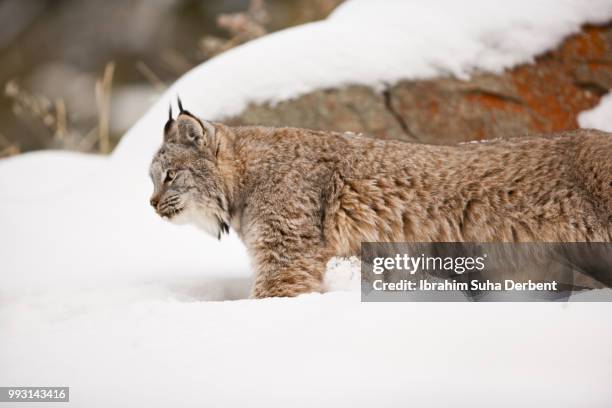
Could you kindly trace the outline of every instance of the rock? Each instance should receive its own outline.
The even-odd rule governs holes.
[[[292,100],[281,102],[273,106],[268,104],[249,106],[239,117],[231,119],[227,122],[234,124],[263,124],[273,126],[294,126],[317,129],[341,130],[361,132],[380,138],[405,138],[405,134],[400,123],[388,107],[386,95],[363,86],[349,86],[344,88],[324,90],[312,92]]]
[[[522,65],[501,74],[477,74],[467,81],[453,78],[440,78],[416,81],[402,81],[381,92],[362,86],[349,86],[338,89],[319,90],[275,105],[265,104],[251,105],[241,114],[226,121],[238,125],[256,124],[278,126],[293,126],[320,129],[361,132],[379,138],[391,138],[425,143],[444,144],[489,138],[512,137],[577,128],[577,116],[579,112],[592,108],[612,86],[612,23],[604,26],[587,26],[578,34],[568,38],[555,50],[540,56],[531,64]]]

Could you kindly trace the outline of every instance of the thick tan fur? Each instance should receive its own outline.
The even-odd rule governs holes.
[[[255,269],[254,297],[289,296],[320,290],[326,263],[333,256],[358,255],[362,241],[474,241],[478,242],[513,241],[611,241],[612,234],[612,135],[594,130],[582,130],[555,135],[461,144],[456,146],[434,146],[373,139],[359,135],[286,128],[245,127],[233,128],[217,123],[203,122],[215,128],[210,143],[215,149],[213,164],[220,174],[230,224],[247,246]],[[164,143],[189,144],[179,134]]]

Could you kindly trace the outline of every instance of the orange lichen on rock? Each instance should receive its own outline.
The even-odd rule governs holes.
[[[550,53],[564,59],[571,58],[577,58],[589,60],[598,59],[610,51],[611,44],[607,42],[605,34],[605,27],[589,26],[585,26],[581,32],[569,38],[561,44],[559,48]]]
[[[601,61],[605,56],[610,54],[610,44],[605,41],[605,28],[599,27],[586,27],[582,32],[567,39],[559,48],[538,58],[535,64],[524,65],[515,69],[510,72],[517,90],[523,102],[532,112],[532,125],[534,130],[544,132],[561,130],[579,127],[576,119],[579,112],[589,109],[597,104],[601,96],[588,87],[582,86],[581,82],[575,77],[576,65],[583,63],[592,70],[594,61]],[[612,71],[612,67],[608,64],[595,63],[598,69]]]
[[[545,66],[549,64],[543,64],[537,68],[529,67],[522,67],[515,70],[511,73],[514,83],[523,103],[530,111],[531,122],[533,130],[539,132],[559,131],[578,127],[576,119],[579,112],[586,110],[596,105],[600,97],[589,91],[576,86],[572,78],[562,66]]]

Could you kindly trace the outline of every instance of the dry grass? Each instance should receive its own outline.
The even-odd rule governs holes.
[[[109,128],[110,122],[110,101],[112,84],[115,66],[114,62],[110,62],[106,64],[102,77],[97,80],[95,86],[95,94],[98,113],[98,129],[99,149],[100,153],[106,154],[110,153],[111,149]]]
[[[96,82],[94,91],[97,107],[97,126],[89,131],[82,133],[70,126],[69,114],[63,98],[52,99],[45,96],[31,93],[24,89],[14,80],[8,81],[5,86],[5,94],[13,103],[12,108],[13,112],[21,121],[39,140],[42,145],[46,147],[85,152],[96,152],[106,154],[111,152],[111,143],[109,130],[110,116],[110,99],[115,63],[109,62],[105,67],[103,74]],[[0,157],[6,157],[20,152],[20,148],[3,137],[0,141]]]
[[[151,85],[160,93],[166,90],[167,86],[151,68],[146,64],[142,61],[138,61],[136,64],[136,68]]]

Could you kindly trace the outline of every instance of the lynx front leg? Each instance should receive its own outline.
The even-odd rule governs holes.
[[[326,262],[321,254],[309,254],[295,250],[287,251],[286,247],[281,246],[265,248],[256,256],[256,274],[251,296],[256,298],[275,297],[293,297],[305,293],[321,291]]]
[[[323,227],[324,213],[321,200],[321,180],[327,179],[325,167],[317,167],[309,163],[295,164],[293,168],[270,177],[265,184],[252,194],[245,218],[247,232],[245,242],[250,252],[255,270],[255,280],[251,295],[256,298],[273,297],[291,297],[310,292],[321,291],[326,264],[331,255],[329,247],[325,243]]]
[[[253,237],[247,245],[252,258],[255,271],[255,278],[251,296],[256,298],[273,297],[292,297],[305,293],[321,291],[326,264],[331,256],[323,241],[320,226],[316,217],[301,212],[299,216],[281,216],[269,214],[266,218],[267,222],[256,227],[257,235]]]

